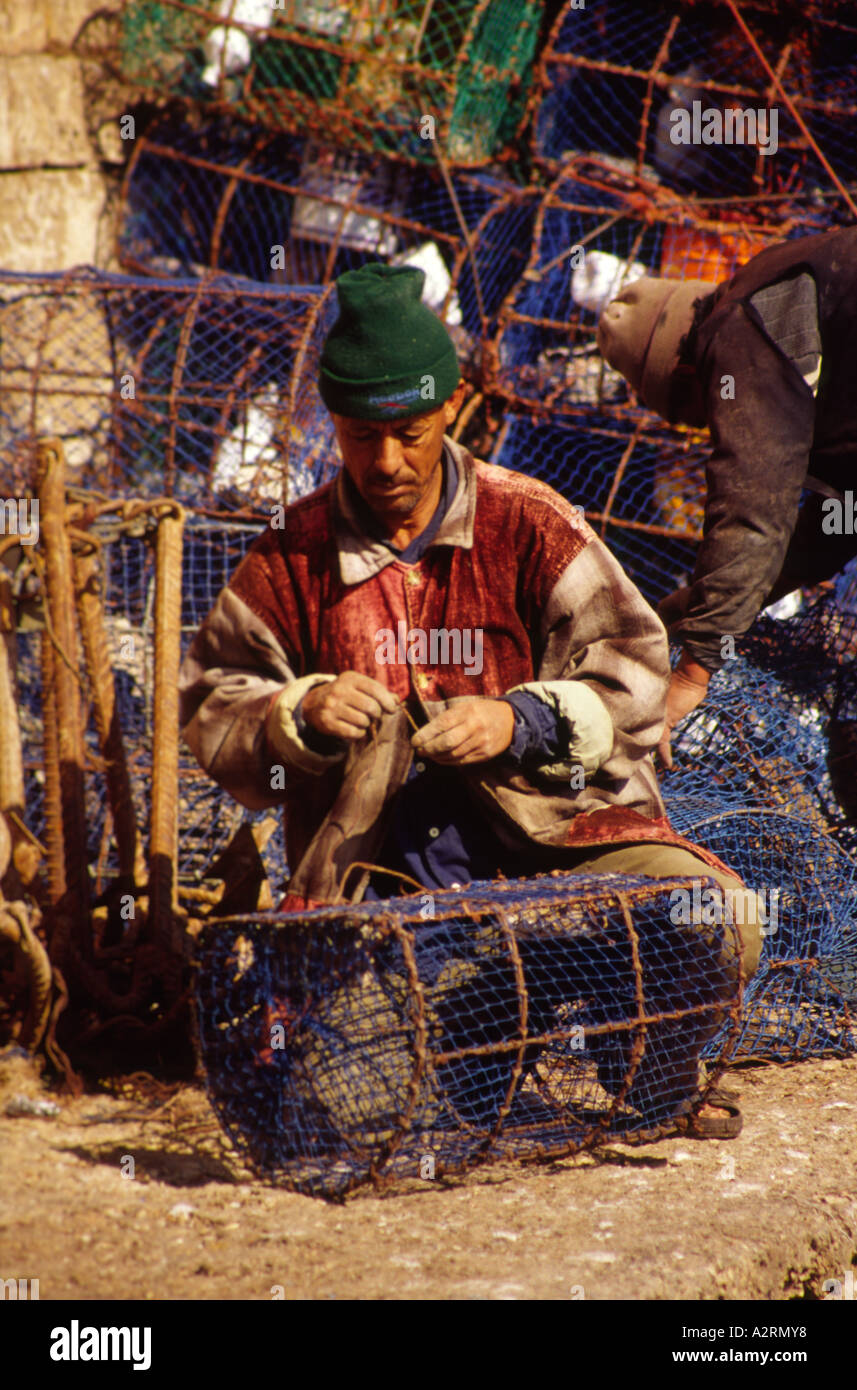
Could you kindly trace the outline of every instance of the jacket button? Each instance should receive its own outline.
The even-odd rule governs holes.
[[[421,773],[425,771],[425,764],[422,762],[417,762],[415,765],[415,769],[417,773]]]
[[[428,832],[430,838],[435,839],[440,835],[440,830],[436,827],[431,827]]]

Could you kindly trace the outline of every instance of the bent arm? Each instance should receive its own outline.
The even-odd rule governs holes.
[[[344,757],[344,749],[328,756],[307,746],[293,715],[301,699],[312,686],[335,678],[317,673],[297,678],[287,653],[273,630],[227,585],[194,638],[182,664],[179,681],[181,729],[186,742],[204,770],[242,804],[254,810],[281,803],[286,799],[288,783],[301,776],[320,774]],[[273,704],[279,705],[275,748],[265,732]]]
[[[723,666],[723,637],[742,635],[751,626],[780,573],[797,518],[801,493],[808,469],[814,429],[815,410],[812,392],[795,367],[751,322],[742,309],[738,308],[718,329],[702,365],[713,448],[706,467],[707,489],[703,535],[683,616],[669,630],[690,657],[711,673]],[[734,399],[729,399],[730,384],[725,378],[734,380]]]
[[[574,765],[582,765],[587,778],[598,772],[621,781],[632,775],[635,764],[654,749],[662,727],[669,668],[666,632],[658,617],[599,538],[591,535],[588,544],[574,557],[554,587],[543,616],[543,653],[536,681],[518,688],[532,691],[553,706],[568,728],[568,755],[565,761],[538,769],[543,775],[566,779]]]

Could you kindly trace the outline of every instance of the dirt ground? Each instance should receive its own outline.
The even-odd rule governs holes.
[[[729,1142],[673,1139],[642,1147],[611,1146],[601,1153],[542,1166],[488,1165],[460,1180],[427,1180],[381,1196],[366,1190],[339,1206],[289,1193],[257,1181],[240,1167],[200,1088],[186,1085],[152,1099],[91,1092],[76,1100],[61,1099],[44,1086],[28,1058],[0,1052],[0,1278],[38,1278],[40,1298],[128,1300],[291,1299],[763,1299],[825,1298],[824,1280],[844,1278],[857,1262],[857,1059],[736,1069],[727,1083],[742,1093],[744,1132]],[[60,1114],[42,1118],[5,1114],[12,1096],[59,1099]]]

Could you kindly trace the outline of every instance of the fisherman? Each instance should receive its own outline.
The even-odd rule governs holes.
[[[370,264],[339,277],[339,315],[324,344],[318,389],[332,415],[343,464],[335,479],[282,511],[241,562],[190,646],[180,676],[182,733],[204,770],[251,810],[282,803],[291,876],[283,910],[391,894],[398,881],[432,891],[483,879],[529,875],[557,868],[578,872],[715,879],[725,890],[742,885],[713,855],[688,843],[668,824],[650,756],[661,730],[669,666],[664,626],[578,511],[542,481],[478,461],[448,435],[464,393],[453,343],[440,321],[421,300],[424,275],[419,269]],[[753,972],[761,938],[755,920],[744,928],[744,970]]]
[[[645,405],[669,421],[710,428],[713,450],[706,467],[707,488],[703,534],[691,583],[663,599],[658,611],[683,651],[670,681],[660,754],[671,767],[670,737],[675,725],[705,699],[710,678],[734,650],[732,640],[746,632],[762,609],[796,589],[830,579],[857,555],[857,528],[854,503],[857,480],[857,397],[854,374],[857,354],[857,226],[780,243],[760,252],[723,284],[639,277],[607,305],[598,325],[598,344],[606,362],[623,374]]]

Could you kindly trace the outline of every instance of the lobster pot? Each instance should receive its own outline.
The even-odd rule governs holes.
[[[783,620],[763,614],[710,683],[707,700],[673,732],[674,769],[662,774],[661,785],[670,820],[683,833],[717,853],[762,899],[763,942],[760,966],[749,987],[737,1055],[782,1060],[852,1053],[857,1042],[857,809],[854,774],[857,745],[857,622],[827,597]]]
[[[846,182],[854,176],[855,153],[850,133],[857,102],[854,17],[846,3],[788,10],[766,0],[740,5],[743,27],[725,0],[656,0],[642,8],[632,0],[607,0],[601,5],[581,7],[569,0],[559,13],[541,56],[533,137],[535,158],[549,170],[575,152],[596,153],[629,170],[648,171],[677,192],[712,198],[787,192],[808,211],[819,184],[830,183],[823,157]],[[835,219],[844,205],[835,197],[825,212]]]
[[[390,159],[335,149],[331,146],[211,120],[201,132],[175,121],[157,123],[135,141],[123,184],[119,252],[124,267],[133,273],[172,276],[218,269],[263,282],[324,285],[368,261],[419,265],[426,273],[425,298],[452,330],[462,324],[472,333],[480,331],[468,238],[472,239],[486,312],[494,311],[525,263],[529,245],[529,225],[515,210],[531,201],[511,184],[490,175],[456,172],[452,181],[457,207],[438,169],[408,169]]]
[[[720,282],[727,279],[747,260],[782,234],[773,226],[747,226],[747,211],[722,205],[719,223],[707,221],[703,213],[677,212],[639,216],[647,197],[644,182],[632,176],[621,176],[589,159],[574,160],[540,197],[527,266],[500,307],[490,358],[494,371],[491,388],[519,408],[562,414],[586,405],[623,403],[628,397],[627,382],[601,359],[594,330],[605,307],[620,291],[642,275]]]
[[[154,703],[154,606],[157,578],[153,539],[141,525],[117,528],[109,517],[89,532],[99,540],[99,566],[96,584],[118,726],[122,731],[128,764],[129,788],[140,844],[147,843],[151,810]],[[249,813],[201,771],[188,749],[181,743],[179,772],[177,870],[183,882],[195,884],[206,877],[241,825],[264,820],[271,812]],[[192,514],[187,520],[182,558],[181,644],[183,652],[254,539],[264,531],[264,520],[242,523]],[[44,695],[39,656],[41,638],[39,610],[32,604],[23,617],[28,626],[17,634],[18,721],[25,778],[26,824],[42,840],[45,832],[42,711]],[[86,724],[85,812],[87,861],[99,891],[118,875],[118,844],[105,797],[103,761],[92,711]],[[263,848],[263,860],[272,884],[282,882],[286,868],[280,821]],[[77,655],[89,703],[93,676],[81,650]]]
[[[126,0],[122,15],[122,65],[125,78],[138,87],[223,110],[271,131],[311,133],[347,150],[384,153],[412,163],[432,163],[436,140],[453,163],[479,166],[502,152],[522,121],[542,9],[537,0],[373,0],[346,4],[297,0],[224,0],[208,9],[179,0]]]
[[[107,492],[127,491],[138,497],[173,496],[187,505],[225,511],[240,509],[270,514],[272,505],[295,500],[332,475],[338,465],[330,423],[319,408],[303,408],[315,384],[301,380],[307,342],[336,316],[320,287],[291,288],[209,273],[200,278],[157,280],[82,270],[59,275],[0,275],[0,443],[9,459],[28,456],[35,435],[50,433],[64,440],[70,483]]]
[[[855,797],[854,760],[857,743],[857,619],[830,596],[800,607],[793,617],[778,619],[764,612],[749,633],[725,648],[726,663],[712,678],[705,702],[685,718],[673,737],[674,770],[661,774],[662,789],[672,821],[686,833],[694,832],[700,815],[762,806],[800,819],[806,828],[832,834],[850,855],[857,851],[857,801]]]
[[[363,1182],[457,1171],[490,1157],[542,1157],[572,1153],[606,1136],[649,1137],[675,1129],[720,1071],[717,1059],[701,1089],[697,1059],[703,1046],[719,1035],[718,1060],[724,1061],[739,1020],[740,992],[734,933],[722,926],[678,926],[670,919],[674,893],[689,881],[558,874],[369,904],[208,922],[199,941],[196,998],[200,1045],[210,1098],[227,1132],[261,1175],[298,1191],[339,1196]]]
[[[687,833],[722,857],[756,895],[760,905],[759,922],[763,938],[761,961],[745,993],[744,1008],[734,1059],[793,1061],[811,1057],[852,1055],[857,1049],[857,863],[834,837],[810,826],[801,818],[769,811],[744,808],[699,816]],[[740,894],[724,904],[738,925],[748,916]],[[714,1039],[706,1051],[716,1060],[721,1040]],[[701,916],[706,915],[705,898],[701,895]]]
[[[612,417],[592,410],[561,421],[546,421],[523,414],[506,415],[491,456],[492,462],[542,479],[582,511],[587,520],[652,605],[686,581],[701,533],[705,489],[704,468],[705,448],[701,443],[691,447],[674,433],[655,428],[637,433],[634,421],[617,414]]]

